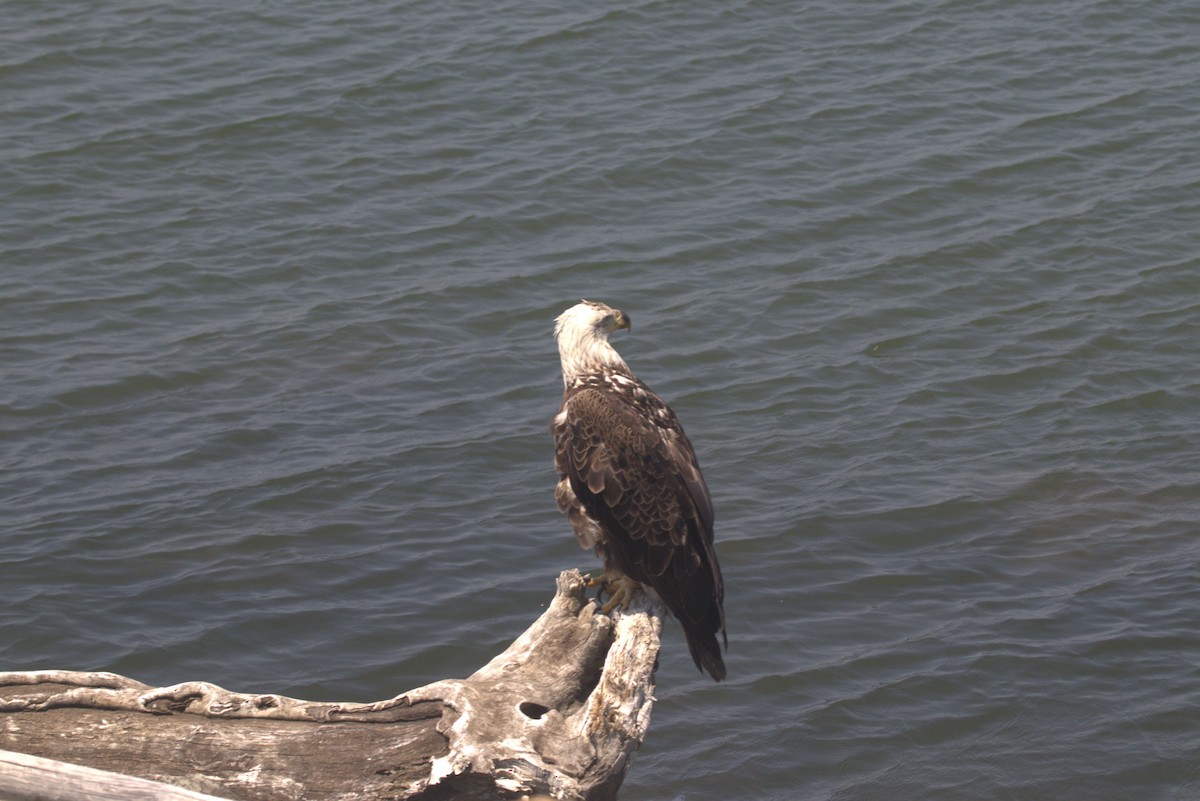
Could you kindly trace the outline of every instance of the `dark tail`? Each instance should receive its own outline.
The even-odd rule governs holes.
[[[723,660],[721,647],[716,636],[715,628],[681,621],[689,649],[696,666],[701,670],[707,672],[715,681],[720,681],[726,678],[726,668]],[[719,629],[724,639],[724,629],[722,625]]]

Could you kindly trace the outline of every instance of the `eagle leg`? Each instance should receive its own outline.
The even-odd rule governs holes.
[[[601,586],[601,593],[607,592],[611,597],[601,606],[601,613],[608,614],[615,608],[625,611],[640,588],[640,583],[622,574],[616,573],[606,573],[603,579],[598,582]]]

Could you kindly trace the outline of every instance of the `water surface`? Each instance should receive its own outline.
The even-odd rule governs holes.
[[[637,325],[616,344],[634,369],[674,405],[694,441],[716,501],[730,636],[728,683],[697,675],[678,631],[667,628],[652,728],[623,789],[623,799],[1193,799],[1200,793],[1200,544],[1196,341],[1200,341],[1199,16],[1186,2],[1151,3],[735,3],[264,4],[223,8],[180,3],[8,4],[0,42],[0,505],[0,668],[114,670],[157,685],[192,679],[319,700],[376,700],[436,679],[469,674],[515,637],[548,603],[559,570],[593,565],[555,509],[548,421],[561,394],[551,320],[582,296],[628,311]]]

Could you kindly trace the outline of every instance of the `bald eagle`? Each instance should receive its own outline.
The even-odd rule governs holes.
[[[551,423],[559,481],[555,497],[584,548],[594,548],[605,564],[605,583],[613,594],[604,611],[617,604],[627,605],[632,591],[639,585],[651,591],[681,623],[694,663],[718,681],[727,676],[717,635],[726,643],[722,578],[713,543],[714,508],[693,448],[674,412],[633,373],[607,339],[614,330],[632,328],[629,316],[604,304],[585,300],[562,313],[556,320],[555,333],[560,354],[564,385],[563,403]]]

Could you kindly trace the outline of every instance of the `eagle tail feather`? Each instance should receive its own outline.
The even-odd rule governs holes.
[[[700,630],[689,626],[685,626],[685,637],[692,657],[698,669],[709,674],[715,681],[720,681],[726,678],[726,669],[721,652],[721,647],[714,633]]]

